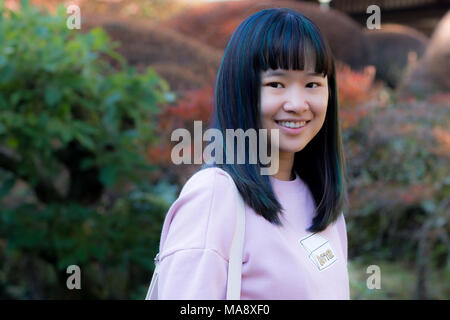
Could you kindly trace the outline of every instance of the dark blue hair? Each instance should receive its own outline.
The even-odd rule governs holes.
[[[305,70],[305,61],[315,63],[315,71],[328,76],[329,97],[325,121],[320,131],[303,149],[295,154],[293,169],[309,187],[316,204],[316,215],[308,231],[315,232],[324,230],[331,222],[335,221],[348,203],[345,179],[345,166],[341,139],[334,58],[326,41],[322,36],[318,27],[309,19],[297,11],[287,8],[273,8],[262,10],[250,16],[241,23],[232,35],[224,54],[217,76],[215,86],[215,109],[210,127],[218,129],[226,136],[226,129],[258,130],[263,128],[260,109],[260,91],[261,85],[260,72],[268,69]],[[248,145],[246,140],[245,164],[216,164],[205,164],[201,169],[213,166],[219,167],[229,173],[246,203],[267,220],[277,225],[282,225],[278,215],[283,209],[273,191],[269,176],[260,174],[262,163],[249,164]],[[225,140],[223,154],[226,160]]]

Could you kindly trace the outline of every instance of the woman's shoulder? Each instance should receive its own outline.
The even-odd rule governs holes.
[[[223,169],[216,167],[208,167],[201,169],[195,173],[187,180],[182,189],[180,193],[180,197],[185,194],[194,190],[201,190],[214,188],[231,187],[231,181],[229,180],[229,176]]]
[[[235,226],[236,220],[237,203],[231,180],[225,171],[216,167],[208,167],[200,170],[191,176],[184,185],[179,196],[170,208],[166,216],[163,227],[160,250],[164,249],[165,255],[184,249],[210,249],[223,256],[224,259],[228,259],[228,252]]]

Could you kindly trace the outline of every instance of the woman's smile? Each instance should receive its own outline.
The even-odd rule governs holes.
[[[286,134],[292,135],[296,135],[302,132],[305,128],[309,122],[310,121],[283,121],[275,120],[275,122],[280,128],[282,130],[287,133]]]

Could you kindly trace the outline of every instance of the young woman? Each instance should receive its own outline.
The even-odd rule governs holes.
[[[225,51],[216,81],[214,127],[225,135],[225,129],[269,129],[279,129],[279,139],[277,147],[279,151],[278,172],[272,176],[261,175],[262,164],[238,164],[216,163],[205,165],[186,182],[178,198],[172,205],[165,219],[162,233],[159,258],[160,268],[158,291],[159,299],[226,299],[228,259],[236,223],[237,205],[232,183],[227,177],[231,176],[245,203],[245,230],[240,299],[349,299],[349,284],[347,266],[347,237],[343,210],[347,203],[344,162],[341,142],[334,62],[329,48],[316,25],[297,11],[285,8],[275,8],[260,11],[250,16],[235,30]]]

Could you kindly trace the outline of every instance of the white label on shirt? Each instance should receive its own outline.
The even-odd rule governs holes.
[[[329,241],[322,236],[315,233],[304,238],[299,240],[300,243],[307,252],[310,259],[317,268],[321,271],[332,265],[333,263],[337,261],[337,257]]]

